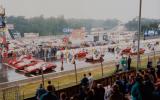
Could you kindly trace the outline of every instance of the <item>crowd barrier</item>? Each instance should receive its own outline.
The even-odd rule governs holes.
[[[0,89],[0,100],[23,100],[23,98],[19,95],[21,95],[20,91],[19,86],[15,86],[13,87],[9,87],[4,89]]]

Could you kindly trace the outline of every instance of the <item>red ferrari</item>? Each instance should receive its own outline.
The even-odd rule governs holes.
[[[27,67],[37,64],[39,62],[35,59],[22,59],[24,60],[14,65],[15,69],[19,70],[23,70],[26,66]]]
[[[23,55],[18,58],[12,59],[8,61],[10,62],[7,62],[11,65],[14,65],[24,60],[25,59],[29,59],[33,58],[29,55]]]
[[[81,51],[79,52],[75,55],[79,58],[83,58],[87,56],[86,55],[89,53],[85,51]]]
[[[52,63],[44,62],[38,62],[38,63],[32,66],[26,67],[24,70],[25,74],[40,74],[41,72],[42,69],[44,71],[42,72],[47,71],[52,71],[58,66]]]
[[[138,54],[138,51],[136,50],[132,51],[130,51],[130,55],[137,55]],[[140,54],[144,54],[145,50],[144,48],[140,48],[140,53],[139,51]]]
[[[128,47],[122,50],[122,52],[123,54],[130,53],[131,48],[129,47]]]

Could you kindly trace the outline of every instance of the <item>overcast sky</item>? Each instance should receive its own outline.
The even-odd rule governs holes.
[[[42,15],[46,16],[44,17],[57,16],[64,15],[65,18],[85,18],[104,19],[109,19],[116,18],[122,21],[126,21],[125,22],[137,16],[138,16],[139,4],[139,0],[0,0],[1,1],[0,3],[4,4],[6,8],[7,15],[24,16],[28,17],[32,17]],[[156,18],[160,19],[160,0],[143,0],[142,17],[151,18]]]

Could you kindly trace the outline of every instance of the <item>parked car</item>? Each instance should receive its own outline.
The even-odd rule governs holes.
[[[25,59],[29,59],[33,58],[29,55],[23,55],[17,58],[10,59],[8,63],[11,65],[13,65],[13,66],[22,61]]]
[[[101,54],[97,55],[92,54],[88,54],[86,57],[86,62],[94,62],[92,63],[104,61],[103,56]]]
[[[24,70],[24,68],[34,65],[38,63],[38,60],[37,60],[33,58],[31,59],[25,59],[22,61],[14,65],[13,67],[15,67],[15,69],[20,70]]]
[[[85,51],[79,51],[76,55],[76,57],[81,58],[87,57],[85,56],[89,53]]]
[[[24,70],[25,74],[40,74],[43,69],[43,72],[48,71],[53,71],[57,66],[57,65],[52,63],[46,62],[45,62],[41,61],[43,62],[38,62],[38,63],[32,66],[26,67]]]
[[[138,53],[138,51],[136,50],[131,50],[130,53],[130,55],[137,55]],[[139,54],[140,52],[140,54],[144,54],[145,50],[144,48],[140,48]]]

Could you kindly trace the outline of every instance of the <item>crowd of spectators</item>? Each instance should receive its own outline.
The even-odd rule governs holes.
[[[42,83],[40,86],[37,90],[36,95],[36,99],[39,100],[160,100],[160,76],[159,72],[160,68],[160,58],[159,61],[157,63],[157,70],[150,65],[153,65],[149,62],[148,62],[146,70],[139,70],[138,73],[134,74],[132,73],[128,75],[128,74],[121,77],[117,74],[114,75],[116,75],[116,79],[114,83],[112,85],[104,86],[95,82],[93,77],[91,73],[88,73],[88,75],[84,74],[83,78],[81,79],[80,86],[78,93],[73,94],[71,97],[66,97],[68,96],[64,93],[59,94],[61,95],[57,95],[56,92],[55,88],[51,83],[51,81],[48,81],[48,83],[47,90],[44,89]]]

